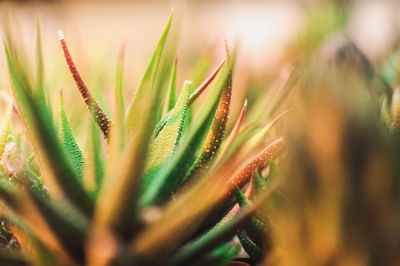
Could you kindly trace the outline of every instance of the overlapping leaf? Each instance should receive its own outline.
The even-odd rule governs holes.
[[[119,135],[111,135],[111,151],[107,162],[105,179],[104,180],[99,193],[95,217],[95,224],[101,228],[112,228],[116,230],[124,230],[124,228],[131,228],[136,206],[137,189],[144,170],[145,163],[144,159],[148,149],[148,146],[158,113],[158,106],[161,87],[153,84],[158,84],[156,78],[157,70],[161,60],[162,52],[166,42],[171,24],[172,14],[166,25],[149,63],[125,118],[125,124],[129,132],[129,136],[123,146],[122,151],[115,147],[119,142]]]
[[[21,71],[20,63],[14,59],[14,53],[11,54],[6,44],[5,47],[8,65],[14,88],[16,99],[19,104],[20,110],[32,135],[35,140],[33,144],[40,158],[40,161],[43,165],[42,169],[45,173],[50,175],[58,184],[68,199],[76,204],[76,206],[86,213],[92,213],[93,202],[82,186],[79,180],[78,174],[73,167],[71,161],[63,148],[61,143],[58,138],[52,121],[51,114],[46,106],[40,104],[41,101],[36,99],[32,92],[29,81],[24,71]]]
[[[194,161],[196,153],[204,137],[211,125],[214,114],[218,106],[221,95],[228,82],[233,65],[234,60],[232,59],[229,65],[223,69],[213,89],[209,94],[199,112],[199,116],[196,117],[196,121],[191,127],[186,135],[182,139],[178,145],[175,152],[168,160],[165,165],[143,189],[140,201],[140,205],[143,207],[148,205],[161,203],[168,199],[171,195],[181,184],[185,175]]]
[[[82,180],[83,170],[83,165],[84,161],[82,152],[79,147],[75,139],[67,117],[63,99],[61,94],[60,96],[60,123],[61,135],[63,143],[64,148],[68,154],[70,158],[75,169],[79,175]]]
[[[153,54],[148,64],[145,72],[141,80],[134,97],[132,102],[129,107],[125,118],[125,122],[128,130],[134,130],[135,118],[142,115],[141,109],[140,109],[144,102],[151,98],[154,93],[155,88],[157,88],[155,79],[156,79],[158,71],[164,48],[165,47],[172,20],[172,13],[166,25],[157,45]],[[152,127],[157,123],[152,120]],[[155,120],[156,116],[152,118]]]
[[[176,104],[169,114],[168,118],[165,125],[162,130],[155,138],[151,143],[149,147],[149,151],[148,158],[146,164],[146,170],[150,171],[154,168],[156,168],[163,164],[166,160],[172,153],[179,141],[182,133],[183,124],[185,119],[186,113],[188,107],[189,97],[191,93],[191,82],[186,81]],[[143,182],[147,182],[144,179]]]

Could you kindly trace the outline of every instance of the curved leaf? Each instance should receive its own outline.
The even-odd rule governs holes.
[[[229,136],[225,142],[223,144],[222,149],[218,156],[218,159],[216,160],[216,164],[221,161],[229,149],[236,138],[238,134],[245,116],[247,109],[247,99],[246,99],[238,118],[236,123]]]
[[[238,172],[235,176],[231,178],[229,182],[229,186],[225,189],[224,193],[224,197],[227,199],[231,198],[237,192],[237,187],[241,188],[248,183],[252,176],[254,171],[263,169],[270,164],[272,160],[276,158],[281,150],[284,142],[282,138],[280,138],[265,148],[262,152],[258,154],[256,158],[251,161]]]
[[[88,89],[85,83],[81,77],[74,63],[70,54],[64,38],[63,32],[59,31],[60,40],[66,61],[73,78],[87,106],[92,115],[103,134],[107,140],[112,126],[112,121],[103,110],[92,95]]]
[[[60,186],[66,197],[85,213],[90,214],[93,209],[93,199],[87,194],[79,180],[78,174],[73,167],[71,162],[68,156],[64,150],[61,143],[58,138],[52,121],[51,114],[47,107],[39,104],[32,94],[32,90],[29,84],[28,79],[24,71],[20,71],[20,65],[16,66],[14,61],[6,44],[5,48],[8,65],[14,88],[15,96],[20,108],[21,114],[24,118],[29,131],[33,136],[36,141],[32,143],[38,154],[43,165],[43,169],[47,169],[46,174],[49,174]]]
[[[149,152],[145,169],[150,170],[155,167],[157,167],[164,163],[165,161],[172,153],[179,141],[182,133],[183,124],[185,119],[186,113],[188,106],[189,96],[191,92],[191,81],[185,81],[182,91],[177,102],[175,106],[171,111],[165,125],[162,130],[155,138],[150,144],[148,153]]]
[[[157,76],[161,59],[171,25],[172,19],[172,12],[171,14],[158,43],[148,64],[145,72],[136,91],[135,95],[128,109],[125,119],[125,123],[129,131],[132,131],[135,123],[135,118],[142,115],[140,108],[142,102],[146,102],[152,96],[149,94],[153,94],[155,89],[155,79]],[[152,119],[156,119],[157,112]],[[155,121],[152,121],[153,125],[155,125]]]
[[[257,261],[261,259],[263,256],[263,250],[259,247],[254,244],[246,238],[243,234],[239,233],[238,232],[238,237],[240,242],[242,246],[246,252],[250,257],[253,261]]]
[[[75,169],[79,175],[79,176],[82,181],[83,167],[83,161],[84,163],[83,155],[75,139],[67,117],[63,100],[62,94],[61,92],[60,99],[60,121],[61,135],[63,143],[64,148],[67,152],[70,158]]]
[[[139,204],[141,208],[153,204],[160,204],[170,197],[173,192],[182,184],[183,179],[190,167],[193,163],[195,154],[211,124],[213,116],[217,108],[221,94],[227,83],[232,69],[234,60],[231,60],[230,64],[223,71],[215,85],[215,89],[211,91],[204,103],[199,111],[199,116],[195,118],[195,122],[186,135],[182,139],[178,145],[173,155],[169,157],[168,162],[166,162],[164,167],[158,171],[150,184],[144,189]]]

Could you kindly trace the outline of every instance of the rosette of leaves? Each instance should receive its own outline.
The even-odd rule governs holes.
[[[30,142],[33,152],[28,164],[24,160],[17,172],[1,172],[0,196],[9,212],[8,217],[17,229],[21,247],[20,253],[26,263],[42,265],[56,265],[61,264],[76,265],[185,265],[199,263],[207,263],[217,265],[226,264],[235,257],[239,248],[229,241],[270,194],[270,189],[258,194],[251,205],[243,208],[221,226],[216,226],[234,205],[237,187],[242,188],[248,183],[254,171],[264,169],[279,153],[284,140],[278,139],[266,147],[262,147],[266,135],[271,128],[271,124],[253,136],[237,145],[233,153],[231,145],[239,133],[244,111],[227,139],[224,138],[231,105],[233,67],[235,63],[235,53],[227,52],[227,57],[206,80],[194,90],[190,81],[185,81],[177,97],[176,84],[177,63],[174,59],[174,49],[166,47],[171,25],[171,16],[151,57],[131,103],[125,108],[122,52],[118,62],[115,92],[115,107],[111,117],[97,101],[86,85],[73,61],[62,32],[60,38],[66,61],[73,78],[93,118],[93,126],[89,127],[90,141],[88,151],[82,151],[74,137],[74,131],[68,120],[68,113],[61,98],[59,105],[59,133],[54,121],[43,70],[40,33],[37,40],[37,62],[35,79],[25,57],[9,33],[6,38],[4,46],[13,88],[14,97],[19,117],[25,129],[25,136]],[[191,106],[212,82],[213,85],[204,101],[196,106]],[[89,188],[84,185],[88,178],[94,184]]]

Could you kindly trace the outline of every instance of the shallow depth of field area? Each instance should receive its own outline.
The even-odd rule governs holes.
[[[351,1],[57,1],[0,1],[0,35],[3,41],[0,53],[0,265],[238,265],[331,266],[400,265],[400,4],[391,0]]]

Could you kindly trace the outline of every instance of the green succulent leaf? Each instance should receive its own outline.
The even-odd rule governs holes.
[[[95,217],[95,224],[101,228],[111,228],[117,231],[123,231],[127,228],[131,228],[136,213],[137,199],[137,193],[140,181],[143,175],[145,164],[144,156],[147,152],[159,111],[160,96],[162,88],[156,78],[160,63],[163,64],[162,59],[162,54],[168,35],[171,24],[172,14],[171,14],[145,72],[130,106],[125,117],[124,125],[128,131],[127,142],[123,143],[122,151],[118,148],[121,147],[119,134],[111,137],[110,154],[107,162],[106,173],[103,183],[99,192]]]
[[[388,128],[392,127],[391,126],[392,120],[389,109],[388,102],[388,98],[386,97],[384,97],[381,106],[381,117],[383,121],[387,127]]]
[[[124,87],[124,58],[126,45],[126,41],[121,47],[117,64],[116,78],[115,93],[115,101],[116,115],[116,119],[120,125],[121,122],[122,123],[125,113],[125,101],[123,89]]]
[[[168,89],[168,109],[167,107],[168,112],[174,108],[176,101],[176,85],[177,67],[177,59],[176,57],[174,63],[173,68],[171,73],[171,77]]]
[[[38,22],[37,28],[36,49],[36,53],[37,57],[36,59],[37,65],[36,64],[37,71],[36,84],[36,88],[37,88],[39,93],[39,97],[45,104],[46,100],[46,93],[44,85],[44,69],[43,58],[42,49],[41,32],[40,25]]]
[[[237,245],[226,244],[217,248],[211,252],[207,255],[205,257],[201,262],[204,265],[209,265],[222,266],[226,265],[235,258],[235,257],[238,253],[240,250],[240,245],[236,244]]]
[[[86,183],[90,189],[88,190],[94,191],[95,195],[99,190],[101,186],[104,176],[104,161],[102,152],[101,147],[101,141],[100,136],[95,124],[91,122],[88,150],[88,158],[86,166],[85,177],[87,182]]]
[[[258,261],[263,257],[263,253],[262,249],[254,244],[246,238],[243,234],[239,233],[238,232],[238,237],[240,242],[242,246],[246,252],[250,257],[253,261]]]
[[[57,203],[43,197],[40,191],[33,190],[29,190],[31,197],[38,208],[39,211],[51,229],[65,249],[65,250],[77,260],[82,262],[84,259],[84,238],[89,227],[89,223],[87,219],[78,212],[74,211],[74,208],[69,204],[65,204]]]
[[[244,194],[241,189],[238,188],[237,191],[236,195],[237,201],[240,207],[242,207],[246,206],[251,203],[249,199],[248,200]]]
[[[47,107],[41,104],[32,94],[32,90],[26,76],[25,72],[21,70],[19,63],[14,60],[6,44],[5,49],[9,70],[14,88],[15,95],[23,116],[30,132],[34,137],[36,143],[32,143],[34,147],[38,148],[38,153],[42,158],[41,162],[45,163],[46,173],[50,174],[55,181],[59,183],[60,187],[68,199],[75,204],[85,213],[90,214],[93,208],[93,199],[87,194],[79,180],[79,175],[73,167],[72,163],[58,138],[52,119],[51,114]]]
[[[259,171],[256,171],[254,179],[254,195],[256,195],[259,193],[260,193],[266,189],[267,189],[268,185],[268,181],[264,179],[264,178]],[[270,172],[272,177],[272,168],[275,168],[274,164],[272,162],[269,167],[270,167]]]
[[[264,233],[265,224],[261,221],[253,216],[252,216],[248,222],[246,223],[244,227],[246,232],[252,241],[258,245],[263,245],[265,241]],[[237,197],[237,201],[240,207],[242,208],[251,204],[251,201],[247,199],[243,192],[239,189],[238,188]]]
[[[234,60],[231,60],[229,66],[225,67],[218,79],[213,90],[212,89],[207,98],[199,111],[199,115],[195,119],[195,121],[188,131],[182,138],[172,156],[170,156],[162,169],[160,169],[151,181],[143,190],[139,204],[143,207],[154,204],[160,204],[166,201],[178,187],[182,184],[184,177],[195,159],[195,155],[210,127],[222,93],[229,79]]]
[[[184,85],[178,100],[174,108],[170,112],[164,127],[150,144],[149,149],[149,153],[147,161],[146,170],[151,171],[156,168],[162,165],[172,153],[179,141],[182,133],[183,124],[185,119],[186,113],[188,106],[189,96],[191,92],[191,82],[186,81]],[[151,180],[146,180],[146,174],[143,181],[144,182],[151,183]]]
[[[216,226],[208,232],[196,240],[185,246],[174,255],[171,260],[171,265],[186,265],[190,260],[195,258],[217,247],[223,243],[228,241],[237,233],[237,229],[247,223],[250,218],[254,213],[257,207],[264,202],[270,196],[270,192],[271,192],[276,188],[272,188],[268,193],[265,193],[256,199],[255,199],[254,203],[240,210],[240,212],[232,218],[220,226]]]
[[[64,103],[62,95],[60,95],[60,121],[61,135],[63,143],[64,148],[69,156],[76,171],[79,175],[81,181],[82,180],[83,170],[83,166],[84,160],[82,152],[79,147],[75,139],[66,114]]]
[[[125,123],[129,131],[134,130],[135,118],[141,115],[140,108],[142,102],[146,102],[151,96],[157,88],[156,79],[160,67],[160,63],[170,29],[172,20],[172,12],[171,14],[158,43],[148,64],[145,72],[136,91],[135,95],[132,102],[129,107],[125,119]],[[153,118],[153,127],[156,123],[156,115],[158,115],[158,111]]]

